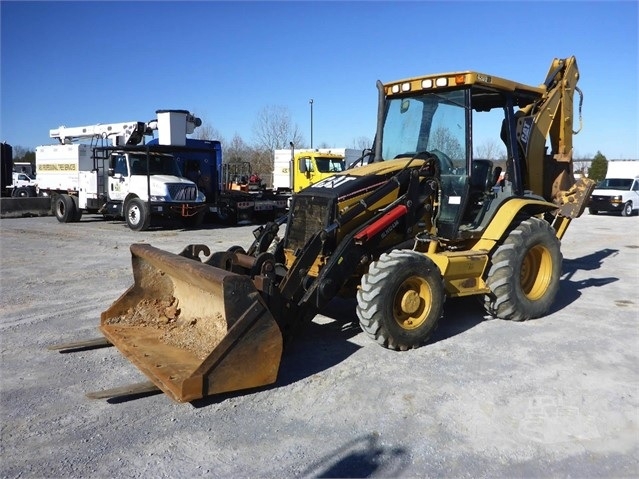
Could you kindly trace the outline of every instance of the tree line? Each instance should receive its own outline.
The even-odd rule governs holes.
[[[266,180],[270,179],[273,169],[272,159],[273,150],[288,148],[292,141],[296,149],[308,148],[309,146],[299,126],[293,122],[290,111],[286,106],[270,105],[259,111],[252,130],[253,136],[252,142],[248,142],[237,133],[230,139],[224,138],[219,131],[204,118],[202,118],[202,125],[195,130],[192,137],[196,139],[221,141],[224,163],[249,163],[252,171]],[[604,178],[607,168],[607,159],[599,150],[594,157],[582,157],[573,159],[575,173],[586,175],[597,181]],[[477,145],[474,153],[476,157],[492,160],[498,164],[505,163],[506,153],[497,141],[487,140]],[[30,163],[35,171],[35,151],[21,146],[13,146],[13,161]],[[330,145],[323,141],[314,148],[348,147],[362,150],[372,147],[373,139],[362,137],[354,138],[351,145]],[[441,143],[451,142],[445,135],[441,139]]]

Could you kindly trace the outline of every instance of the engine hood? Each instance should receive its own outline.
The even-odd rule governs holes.
[[[169,175],[156,174],[150,176],[151,180],[160,183],[182,184],[189,185],[193,185],[194,183],[186,178]],[[140,177],[146,179],[146,175],[132,175],[135,177]]]
[[[399,159],[375,163],[344,171],[324,179],[300,191],[297,195],[310,196],[336,197],[340,199],[353,196],[357,196],[371,190],[385,182],[408,165],[411,168],[420,168],[423,164],[425,160],[414,160],[409,164],[409,160],[405,159]]]

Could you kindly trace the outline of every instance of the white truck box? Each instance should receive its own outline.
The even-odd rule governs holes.
[[[38,188],[46,190],[56,190],[79,191],[80,185],[80,171],[90,171],[94,168],[92,156],[92,149],[90,145],[82,144],[71,144],[69,145],[52,145],[40,146],[36,148],[36,167]]]

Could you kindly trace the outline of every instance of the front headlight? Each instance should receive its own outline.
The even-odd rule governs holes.
[[[197,201],[200,202],[204,202],[206,201],[206,197],[204,193],[200,190],[198,190]]]
[[[168,201],[168,197],[164,196],[157,196],[151,195],[150,197],[150,201],[153,202],[164,202]]]
[[[611,197],[611,201],[614,203],[621,203],[623,200],[622,196],[619,195]]]

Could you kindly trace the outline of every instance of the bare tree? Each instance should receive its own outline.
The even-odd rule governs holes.
[[[223,152],[224,158],[224,162],[226,163],[249,162],[253,149],[236,133],[231,141]]]
[[[505,149],[500,146],[497,142],[493,140],[487,139],[480,144],[476,145],[474,155],[477,158],[492,160],[498,160],[505,159],[506,156]]]
[[[12,146],[12,152],[13,160],[16,161],[22,161],[22,159],[26,154],[29,150],[22,146],[18,145],[16,146]]]
[[[373,142],[370,138],[363,136],[361,136],[353,140],[353,148],[361,150],[372,148],[373,148]]]
[[[575,151],[573,151],[573,173],[582,175],[588,177],[588,171],[592,163],[593,159],[593,155],[585,155],[587,156],[580,155]]]
[[[287,107],[270,105],[263,108],[259,113],[253,128],[257,148],[271,152],[276,149],[288,148],[291,141],[297,146],[302,144],[304,140],[298,126],[293,124],[290,113]]]
[[[429,146],[433,149],[437,149],[445,153],[452,159],[456,159],[465,158],[465,153],[463,148],[458,139],[453,136],[447,128],[439,127],[433,132],[429,141]]]
[[[191,136],[193,139],[204,140],[215,140],[219,141],[224,145],[225,141],[219,130],[212,126],[212,124],[207,120],[205,116],[197,114],[195,111],[193,114],[196,117],[200,118],[201,122],[202,122],[200,126],[196,128]]]

